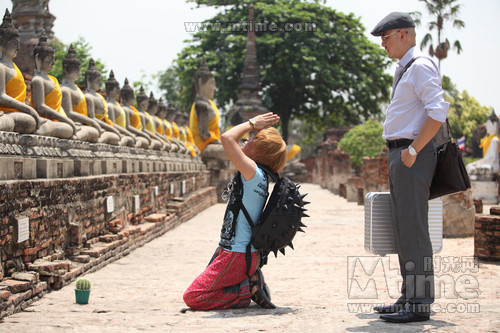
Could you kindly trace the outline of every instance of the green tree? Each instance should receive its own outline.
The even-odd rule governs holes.
[[[459,19],[458,16],[461,5],[456,3],[459,0],[419,0],[424,2],[429,13],[435,20],[429,22],[428,27],[430,32],[423,37],[420,48],[424,49],[429,44],[430,44],[428,52],[431,56],[435,56],[438,60],[439,69],[441,60],[446,58],[451,45],[448,39],[443,37],[444,29],[444,23],[451,20],[453,27],[460,29],[465,27],[465,22]],[[462,48],[460,42],[457,40],[452,44],[458,54],[462,53]],[[431,32],[435,30],[437,33],[437,39],[435,44],[434,44]],[[416,24],[420,23],[420,19],[416,19]],[[422,14],[414,12],[419,16]]]
[[[448,117],[450,124],[452,135],[455,138],[459,138],[465,135],[466,139],[466,145],[471,147],[473,143],[473,131],[479,126],[485,123],[491,112],[491,107],[483,106],[465,90],[461,93],[454,99],[446,97],[446,100],[450,102],[450,108],[448,112]]]
[[[375,157],[380,154],[385,143],[384,139],[382,138],[383,126],[375,120],[369,120],[364,124],[356,126],[346,133],[343,138],[339,141],[338,145],[344,152],[349,153],[352,166],[361,166],[364,157]]]
[[[479,126],[485,123],[491,112],[491,107],[483,106],[465,90],[460,93],[449,77],[443,76],[442,81],[445,94],[445,100],[450,103],[450,107],[448,111],[448,117],[451,129],[452,135],[455,138],[466,137],[466,147],[471,148],[466,151],[468,152],[472,151],[474,155],[479,153],[479,140],[478,133],[474,134]]]
[[[85,71],[87,70],[89,61],[92,57],[91,53],[92,47],[86,42],[84,38],[80,36],[77,41],[66,45],[57,39],[54,39],[51,44],[55,51],[55,64],[50,74],[57,78],[60,83],[63,78],[63,71],[62,62],[68,51],[70,44],[73,44],[77,57],[81,62],[81,74],[79,78],[75,83],[79,85],[86,85],[85,76]],[[107,71],[101,60],[94,58],[96,66],[101,71],[101,82],[105,82],[107,79]]]
[[[312,129],[307,132],[316,134],[328,127],[357,124],[381,112],[380,103],[388,100],[391,77],[384,72],[390,61],[378,45],[369,41],[364,34],[365,28],[353,14],[344,14],[322,5],[298,0],[255,1],[257,53],[264,105],[281,116],[282,135],[288,139],[289,123],[292,117],[305,121]],[[223,29],[209,28],[196,32],[190,44],[181,51],[176,62],[176,72],[181,88],[179,98],[185,109],[189,109],[193,100],[191,85],[192,76],[204,56],[215,77],[219,90],[216,95],[218,105],[223,107],[236,101],[245,56],[246,34],[245,24],[227,26],[227,22],[247,22],[249,1],[216,1],[206,0],[193,2],[210,5],[227,5],[224,11],[203,23],[216,27],[220,24]],[[276,24],[278,29],[272,32],[271,24]],[[287,23],[287,32],[281,24]]]

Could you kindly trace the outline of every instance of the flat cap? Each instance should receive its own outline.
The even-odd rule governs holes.
[[[415,27],[415,23],[411,16],[407,13],[401,12],[392,12],[382,19],[375,27],[370,33],[374,36],[381,36],[385,31],[393,29],[412,27]]]

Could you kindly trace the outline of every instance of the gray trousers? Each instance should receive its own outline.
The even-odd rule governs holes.
[[[413,166],[409,168],[401,162],[401,151],[405,148],[394,148],[389,150],[388,157],[388,168],[392,210],[392,215],[396,247],[399,259],[399,263],[403,282],[400,301],[404,300],[409,303],[422,304],[431,304],[434,300],[434,274],[432,264],[432,257],[433,253],[428,228],[428,201],[429,191],[436,163],[436,154],[432,139],[419,153]]]

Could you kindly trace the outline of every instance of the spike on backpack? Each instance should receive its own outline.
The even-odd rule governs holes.
[[[304,232],[303,228],[307,226],[302,221],[302,217],[307,217],[305,205],[310,203],[303,199],[308,194],[300,194],[299,190],[300,186],[288,178],[279,176],[263,166],[259,165],[276,183],[257,225],[252,228],[252,243],[255,248],[261,251],[274,253],[276,257],[279,250],[285,256],[285,247],[289,246],[294,249],[292,241],[298,231]]]

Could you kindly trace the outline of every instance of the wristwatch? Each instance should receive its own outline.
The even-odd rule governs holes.
[[[256,131],[256,123],[254,119],[249,119],[248,121],[251,125],[254,131],[255,129]]]
[[[411,144],[408,148],[409,152],[409,154],[413,156],[417,156],[418,154],[418,153],[412,145]]]

